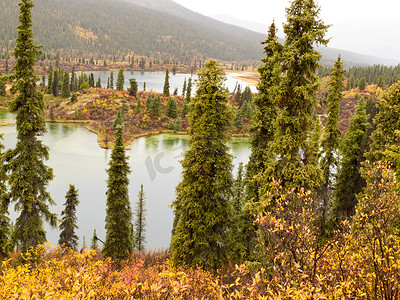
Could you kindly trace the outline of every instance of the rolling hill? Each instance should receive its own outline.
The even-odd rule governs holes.
[[[166,58],[189,63],[196,59],[202,60],[212,58],[227,61],[249,62],[258,64],[259,59],[263,56],[261,42],[266,38],[266,34],[256,32],[233,25],[225,23],[189,10],[171,0],[35,0],[36,5],[33,9],[33,16],[35,39],[36,43],[43,45],[44,51],[61,50],[68,55],[96,54],[121,56],[130,53],[163,59]],[[4,49],[13,49],[16,35],[15,28],[18,22],[18,0],[0,0],[0,46]],[[324,55],[323,64],[330,65],[340,52],[347,66],[383,63],[388,64],[393,63],[386,60],[325,47],[319,49]]]

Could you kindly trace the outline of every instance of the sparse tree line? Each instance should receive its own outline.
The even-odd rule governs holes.
[[[398,299],[400,279],[400,241],[398,220],[400,209],[398,175],[400,171],[400,124],[398,113],[400,106],[400,82],[394,83],[375,104],[360,98],[348,132],[343,136],[338,127],[339,106],[345,83],[345,73],[340,56],[331,70],[327,100],[327,121],[323,129],[315,112],[320,53],[313,48],[314,44],[326,45],[328,41],[325,37],[328,27],[319,17],[319,8],[314,1],[293,0],[287,10],[287,19],[283,26],[286,37],[284,44],[278,42],[276,25],[271,23],[267,38],[263,43],[265,56],[259,69],[258,95],[253,99],[250,93],[236,88],[237,101],[243,114],[253,115],[250,158],[246,166],[240,164],[235,179],[232,174],[232,156],[227,145],[229,131],[235,119],[235,112],[229,104],[229,96],[224,86],[225,77],[222,68],[216,60],[209,60],[199,72],[196,96],[188,99],[189,147],[182,161],[182,178],[176,189],[176,198],[172,204],[174,218],[170,248],[172,264],[203,269],[217,273],[232,264],[245,264],[248,272],[264,279],[265,287],[274,295],[322,297],[347,298]],[[45,241],[43,219],[55,226],[57,217],[49,211],[48,205],[53,202],[45,187],[54,174],[43,162],[48,158],[48,150],[36,137],[44,132],[43,95],[35,90],[33,67],[39,49],[33,46],[30,18],[31,0],[21,0],[21,21],[15,53],[17,60],[14,89],[19,91],[10,109],[17,113],[18,142],[15,149],[7,150],[3,155],[0,177],[2,202],[0,235],[4,250],[10,239],[22,252]],[[123,145],[123,122],[118,115],[115,123],[116,139],[108,169],[106,235],[102,253],[118,262],[129,258],[135,245],[143,245],[143,236],[138,234],[144,227],[144,195],[142,186],[135,214],[139,221],[134,226],[127,192],[129,168]],[[76,188],[70,186],[61,225],[63,244],[76,245],[74,208],[78,204]],[[7,207],[12,201],[20,213],[11,234],[7,217]],[[176,105],[171,101],[168,105],[168,115],[176,117]],[[166,71],[164,95],[169,96],[168,71]],[[148,107],[157,113],[157,105],[149,102]],[[135,93],[137,86],[133,80],[129,91]],[[188,91],[190,82],[185,82],[183,94]],[[123,80],[118,75],[117,88]]]

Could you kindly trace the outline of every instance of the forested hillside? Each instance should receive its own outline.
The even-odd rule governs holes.
[[[45,51],[53,49],[58,50],[63,49],[67,51],[76,50],[82,53],[94,53],[106,55],[126,54],[132,52],[150,57],[160,57],[168,56],[172,59],[178,59],[183,62],[190,62],[195,59],[216,58],[222,60],[258,60],[260,56],[262,34],[255,34],[251,37],[251,32],[243,29],[232,30],[230,34],[177,17],[122,1],[94,0],[87,0],[83,1],[73,0],[64,1],[60,0],[37,0],[33,12],[33,18],[35,38],[36,43],[43,45]],[[1,9],[0,14],[0,46],[11,50],[14,46],[18,11],[17,0],[0,0]]]

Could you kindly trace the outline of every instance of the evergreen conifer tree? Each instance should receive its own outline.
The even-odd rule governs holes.
[[[62,95],[63,98],[67,98],[70,97],[70,89],[69,80],[69,76],[68,72],[65,72],[65,74],[63,78]]]
[[[205,269],[218,269],[226,260],[226,231],[230,217],[229,200],[231,196],[232,178],[232,157],[229,153],[229,147],[225,144],[228,140],[227,130],[231,125],[233,115],[228,103],[228,95],[223,85],[225,78],[222,74],[222,69],[216,61],[210,60],[205,63],[205,68],[198,71],[198,88],[195,97],[192,102],[192,110],[189,115],[190,129],[189,147],[182,161],[182,179],[177,188],[177,197],[172,204],[175,216],[170,246],[172,261],[177,264],[182,262],[190,266],[199,266]]]
[[[161,114],[161,99],[159,95],[158,94],[152,102],[151,109],[150,113],[154,116],[160,116]]]
[[[48,77],[48,82],[47,89],[46,93],[48,94],[52,94],[53,78],[53,68],[51,62],[49,67],[48,74],[49,72]]]
[[[89,83],[89,87],[93,87],[95,86],[94,75],[93,73],[90,73],[88,83]]]
[[[0,75],[0,96],[5,96],[6,94],[6,88],[5,79],[2,79]]]
[[[244,229],[247,227],[249,218],[244,212],[243,208],[245,203],[245,180],[244,176],[243,163],[240,163],[238,168],[237,175],[233,183],[233,195],[231,199],[232,216],[232,220],[227,233],[230,252],[230,256],[234,263],[241,263],[248,258],[248,251],[247,246],[248,238]]]
[[[4,146],[0,143],[0,259],[1,259],[7,256],[11,249],[10,237],[11,231],[10,224],[10,220],[8,216],[8,210],[6,197],[7,187],[6,189],[7,175],[4,166],[4,157],[3,152]],[[0,133],[0,141],[3,139],[3,134]]]
[[[114,82],[113,71],[111,71],[110,78],[109,77],[110,81],[109,88],[112,89],[114,89]]]
[[[77,91],[77,85],[76,76],[75,72],[74,67],[72,69],[70,81],[70,92],[73,92]]]
[[[117,262],[128,258],[133,250],[133,238],[131,232],[131,224],[132,215],[128,193],[128,189],[129,181],[128,176],[130,172],[130,168],[128,164],[128,158],[125,153],[125,149],[123,139],[123,128],[121,125],[116,127],[116,138],[114,147],[111,154],[111,158],[109,164],[107,185],[106,216],[105,224],[106,234],[106,238],[102,252],[106,257],[110,257]]]
[[[55,204],[46,190],[47,183],[53,179],[53,173],[51,168],[45,166],[44,161],[49,158],[48,148],[36,137],[45,132],[44,109],[43,94],[36,92],[36,78],[33,67],[40,52],[39,47],[34,44],[32,28],[31,9],[34,4],[31,0],[21,0],[19,18],[20,24],[16,27],[18,32],[14,54],[16,59],[15,74],[11,78],[17,80],[11,90],[19,92],[11,104],[10,111],[16,113],[17,142],[15,148],[5,152],[6,170],[9,175],[8,179],[9,187],[8,200],[15,203],[15,210],[19,215],[16,220],[12,237],[14,242],[22,252],[30,248],[46,242],[46,237],[43,225],[43,218],[52,226],[56,226],[56,215],[49,211],[49,204]]]
[[[278,66],[280,53],[282,49],[281,45],[277,40],[275,23],[273,22],[270,26],[267,39],[262,43],[265,45],[264,50],[266,56],[260,60],[264,63],[257,69],[260,74],[260,79],[257,86],[258,94],[254,101],[254,118],[251,129],[252,133],[250,142],[251,146],[251,152],[246,169],[246,191],[247,199],[257,202],[259,201],[259,192],[260,184],[258,175],[260,175],[266,170],[269,153],[270,143],[273,139],[274,135],[274,123],[276,118],[277,110],[274,101],[274,89],[278,83],[278,75],[279,70]]]
[[[137,82],[135,78],[131,78],[133,79],[129,79],[130,84],[130,88],[128,89],[129,91],[129,95],[134,96],[136,99],[136,95],[138,90],[138,86]]]
[[[58,244],[63,247],[71,249],[77,251],[78,243],[79,239],[75,232],[78,227],[76,223],[77,223],[76,210],[77,206],[79,203],[78,196],[78,192],[74,185],[70,184],[67,193],[65,197],[67,201],[64,203],[65,209],[61,212],[62,220],[60,226],[61,231]]]
[[[176,103],[175,99],[170,97],[167,102],[166,115],[171,118],[176,118],[178,115],[177,107],[177,103]]]
[[[135,215],[134,230],[135,228],[134,235],[134,241],[135,249],[139,251],[143,251],[145,247],[146,242],[145,235],[145,228],[146,224],[145,217],[146,213],[145,202],[145,195],[143,189],[143,184],[142,184],[138,195],[138,199],[136,203]]]
[[[181,117],[180,119],[179,115],[175,121],[174,128],[174,132],[177,132],[182,131],[181,121]]]
[[[396,131],[396,130],[400,130],[400,120],[399,116],[400,106],[400,81],[399,81],[390,87],[378,101],[377,105],[378,111],[374,119],[374,123],[376,127],[371,137],[372,140],[371,149],[367,154],[367,158],[371,161],[380,160],[390,162],[393,168],[396,169],[399,167],[399,162],[388,157],[386,152],[391,146],[400,146],[400,138]]]
[[[90,249],[95,250],[99,250],[98,242],[97,240],[97,236],[96,229],[94,229],[92,238],[91,243]]]
[[[331,76],[329,80],[329,87],[327,99],[328,106],[327,111],[327,121],[324,128],[324,134],[322,142],[322,147],[320,164],[323,172],[323,181],[319,190],[319,194],[321,207],[321,229],[323,233],[326,222],[328,207],[332,194],[334,181],[335,171],[338,167],[338,156],[340,137],[341,133],[338,124],[340,104],[343,98],[342,91],[344,88],[344,74],[345,70],[342,67],[342,63],[340,54],[333,68],[331,68]]]
[[[368,117],[366,113],[366,107],[364,98],[361,98],[356,109],[355,113],[350,120],[350,128],[343,138],[340,150],[341,157],[340,167],[338,171],[334,194],[334,199],[332,207],[333,217],[334,220],[340,220],[349,218],[354,214],[355,206],[357,202],[356,195],[362,191],[362,189],[365,185],[365,179],[361,177],[360,170],[361,164],[365,159],[362,147],[367,138],[366,132],[369,126],[367,121]]]
[[[99,75],[97,82],[96,80],[96,84],[95,87],[97,88],[101,88],[101,79]]]
[[[319,149],[314,149],[311,137],[313,130],[316,99],[316,92],[318,88],[318,78],[316,73],[319,66],[318,61],[322,55],[314,49],[314,45],[326,45],[328,41],[324,37],[328,28],[318,17],[319,9],[314,0],[292,0],[290,7],[286,9],[288,22],[283,25],[286,38],[280,60],[280,73],[286,76],[281,76],[275,95],[275,103],[278,108],[277,118],[275,124],[275,133],[274,138],[270,145],[271,153],[269,162],[266,181],[281,180],[283,187],[289,190],[293,188],[298,189],[302,188],[314,190],[322,183],[322,172],[317,162],[315,152]]]
[[[59,88],[58,71],[56,70],[54,70],[53,76],[52,93],[54,97],[60,96],[59,95]]]
[[[124,73],[124,69],[122,66],[119,70],[117,77],[117,82],[116,89],[119,91],[123,91],[124,87],[124,80],[125,82]]]
[[[186,99],[185,99],[187,103],[190,103],[191,99],[192,85],[192,78],[190,77],[188,81],[187,87],[186,90]]]
[[[169,89],[170,91],[169,76],[169,71],[167,67],[165,74],[165,79],[163,89],[163,95],[167,97],[171,96],[170,95],[170,93]]]
[[[146,100],[146,113],[147,113],[151,114],[152,112],[153,101],[155,101],[151,98],[150,94],[149,94]]]
[[[182,118],[186,118],[186,117],[190,110],[188,103],[185,101],[182,108]]]
[[[184,97],[186,95],[186,91],[187,85],[186,78],[185,76],[182,90],[182,96]]]

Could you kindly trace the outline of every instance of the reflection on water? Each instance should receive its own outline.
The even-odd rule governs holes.
[[[81,244],[84,235],[88,245],[95,228],[100,239],[105,239],[104,223],[105,219],[106,184],[107,176],[106,171],[111,151],[102,149],[97,145],[97,136],[76,124],[67,125],[63,124],[47,124],[47,133],[42,137],[43,143],[50,147],[50,159],[45,163],[54,169],[55,179],[49,183],[48,190],[57,205],[50,210],[55,212],[60,216],[69,184],[74,184],[79,191],[79,197],[80,203],[77,210],[78,223],[79,227],[77,231]],[[147,221],[146,235],[148,248],[168,248],[173,219],[172,211],[170,205],[175,196],[175,188],[181,177],[181,166],[179,162],[183,157],[182,153],[188,149],[188,135],[161,134],[136,139],[132,142],[131,147],[127,152],[131,169],[129,190],[129,194],[132,208],[134,207],[141,184],[143,184],[146,197]],[[240,161],[247,162],[249,151],[246,139],[235,139],[230,143],[233,153],[236,157],[234,161],[235,168]],[[14,147],[16,142],[16,133],[15,126],[0,127],[0,131],[4,134],[3,144],[8,148]],[[53,244],[58,244],[59,231],[46,227],[48,240]],[[13,118],[8,114],[0,111],[0,120]],[[15,220],[16,214],[11,212],[10,217]]]

